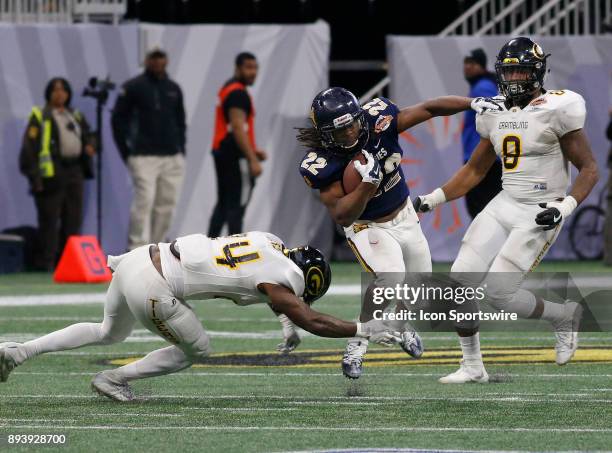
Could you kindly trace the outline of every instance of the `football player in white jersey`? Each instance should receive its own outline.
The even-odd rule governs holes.
[[[40,354],[93,345],[105,345],[123,341],[131,332],[136,321],[140,321],[147,329],[168,341],[171,346],[151,352],[142,359],[116,369],[97,373],[91,386],[99,393],[115,400],[128,401],[134,398],[128,381],[178,372],[209,355],[209,337],[187,301],[218,298],[230,299],[240,306],[266,302],[275,312],[284,314],[297,325],[314,334],[325,337],[360,337],[385,345],[400,341],[399,334],[392,332],[380,321],[375,320],[364,323],[347,322],[312,310],[309,305],[325,294],[331,282],[331,270],[323,255],[317,249],[307,246],[287,249],[275,235],[261,232],[252,232],[228,237],[209,238],[199,233],[182,237],[171,243],[143,246],[121,256],[109,256],[108,265],[114,272],[106,297],[103,322],[99,323],[79,323],[25,343],[5,343],[0,346],[0,382],[5,382],[13,368]]]
[[[497,80],[502,97],[498,98],[503,107],[498,111],[490,110],[477,117],[476,124],[481,140],[470,160],[443,186],[415,200],[415,210],[425,212],[443,203],[463,196],[482,179],[498,155],[503,165],[503,189],[474,220],[463,238],[462,245],[451,271],[462,283],[488,285],[487,300],[496,309],[515,313],[522,318],[544,319],[552,324],[556,337],[556,363],[562,366],[571,359],[577,347],[577,335],[582,309],[575,301],[559,304],[544,300],[520,287],[525,275],[537,266],[557,237],[561,228],[574,209],[588,196],[598,179],[598,169],[583,128],[586,114],[584,99],[577,93],[567,90],[546,90],[543,86],[547,56],[539,45],[528,38],[520,37],[511,40],[501,48],[496,63]],[[463,354],[463,361],[458,371],[440,379],[444,383],[487,382],[489,377],[483,365],[477,329],[458,331]],[[579,171],[570,193],[566,194],[570,181],[570,162]],[[484,283],[478,279],[484,275]]]

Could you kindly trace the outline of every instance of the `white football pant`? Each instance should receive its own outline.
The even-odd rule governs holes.
[[[191,308],[183,301],[173,296],[166,281],[154,267],[149,255],[149,244],[117,257],[109,257],[109,266],[115,271],[106,295],[103,323],[78,323],[23,344],[19,349],[19,364],[28,359],[39,354],[77,348],[83,346],[112,344],[123,341],[131,333],[136,320],[140,321],[147,329],[174,345],[153,352],[142,359],[115,370],[119,376],[129,380],[165,374],[181,370],[209,354],[209,338],[199,320]]]
[[[372,222],[361,224],[356,223],[345,229],[345,234],[348,242],[361,265],[367,271],[375,274],[375,285],[383,287],[393,287],[397,284],[403,284],[407,273],[431,272],[432,268],[431,257],[427,240],[422,231],[419,219],[409,198],[405,207],[392,220],[380,223]],[[399,321],[398,327],[406,322]]]
[[[537,204],[529,205],[515,201],[502,190],[472,222],[465,235],[458,255],[451,268],[452,273],[468,273],[452,275],[466,285],[486,285],[487,302],[496,309],[514,313],[523,318],[529,317],[534,311],[536,304],[535,296],[530,292],[520,288],[525,274],[536,268],[556,239],[562,226],[558,225],[552,230],[544,231],[542,226],[535,224],[536,215],[543,210]]]

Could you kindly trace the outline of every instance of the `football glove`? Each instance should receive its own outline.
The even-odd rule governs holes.
[[[497,103],[496,101],[489,97],[477,97],[472,100],[470,105],[472,109],[476,111],[477,114],[481,115],[489,110],[498,111],[503,110],[502,106]]]
[[[570,216],[577,205],[577,201],[571,196],[567,196],[561,201],[556,201],[544,203],[539,203],[539,207],[544,208],[544,210],[537,214],[535,221],[538,225],[544,226],[543,230],[545,231],[554,229],[558,225],[565,219]]]
[[[298,334],[295,329],[293,322],[284,314],[279,314],[278,318],[282,325],[283,337],[283,342],[278,344],[276,348],[279,353],[283,354],[287,354],[291,352],[296,349],[301,342],[301,340]]]
[[[353,161],[354,166],[357,171],[361,176],[363,182],[369,183],[374,185],[378,187],[382,180],[382,174],[379,162],[372,154],[362,149],[362,152],[368,161],[364,164],[363,164],[357,160]]]
[[[427,212],[432,210],[439,205],[446,202],[446,196],[441,188],[438,188],[429,194],[421,196],[417,196],[413,201],[413,206],[416,212]]]
[[[386,346],[391,346],[400,342],[401,342],[401,334],[392,330],[380,320],[373,319],[364,323],[357,322],[357,331],[356,336],[366,338],[372,342]]]

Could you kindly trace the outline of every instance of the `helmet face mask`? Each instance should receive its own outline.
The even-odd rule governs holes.
[[[530,97],[542,87],[539,78],[535,69],[532,65],[510,64],[502,64],[496,67],[499,88],[503,95],[518,102]]]
[[[331,269],[324,256],[318,249],[308,246],[301,246],[291,249],[287,249],[286,254],[302,271],[304,276],[304,293],[298,296],[306,303],[310,305],[326,293],[331,283]]]
[[[495,66],[498,86],[501,93],[514,104],[521,104],[530,101],[533,96],[542,89],[546,72],[546,60],[549,55],[545,55],[541,47],[529,38],[520,37],[513,39],[503,46],[499,53]]]
[[[369,138],[369,130],[365,115],[356,97],[348,90],[335,87],[323,91],[316,96],[312,103],[311,118],[313,125],[317,130],[321,138],[321,145],[330,152],[342,156],[349,157],[353,155],[363,147]]]
[[[367,140],[368,134],[367,125],[362,111],[359,116],[355,118],[351,116],[349,124],[332,128],[321,128],[321,133],[323,145],[330,150],[339,154],[352,155],[360,149],[356,146],[360,144],[363,146]]]

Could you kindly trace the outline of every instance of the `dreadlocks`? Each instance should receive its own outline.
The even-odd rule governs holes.
[[[306,128],[302,127],[295,128],[297,132],[296,138],[301,145],[309,149],[318,148],[322,147],[322,143],[321,136],[318,130],[314,127],[310,127]]]

